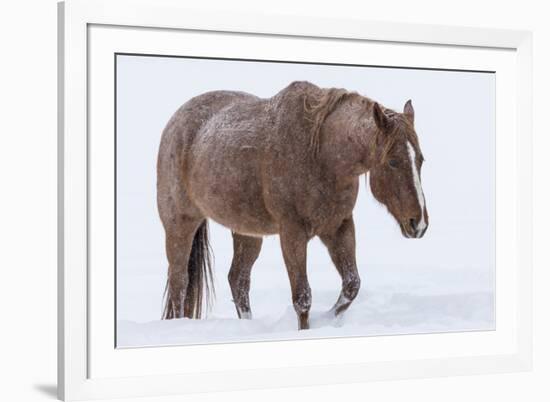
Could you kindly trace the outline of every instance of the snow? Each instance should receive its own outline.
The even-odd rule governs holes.
[[[312,279],[313,306],[310,315],[311,330],[298,331],[296,315],[291,304],[289,286],[284,267],[280,266],[280,274],[273,270],[269,270],[253,277],[251,294],[252,320],[239,320],[232,302],[228,283],[219,279],[225,276],[217,274],[217,299],[213,310],[205,320],[182,319],[163,321],[159,320],[161,309],[160,301],[164,284],[164,275],[138,275],[133,278],[132,292],[120,295],[120,299],[132,300],[131,310],[119,313],[117,347],[131,347],[293,339],[431,333],[436,332],[494,330],[494,300],[490,275],[480,275],[479,270],[465,269],[442,270],[437,268],[367,267],[360,268],[364,285],[355,301],[344,315],[336,318],[329,311],[339,294],[339,278],[329,272],[317,272]]]

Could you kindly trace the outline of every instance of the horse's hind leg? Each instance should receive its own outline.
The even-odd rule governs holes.
[[[360,280],[356,265],[355,252],[355,238],[354,223],[352,218],[344,221],[334,234],[319,236],[327,248],[334,264],[342,279],[342,289],[339,298],[331,310],[336,316],[344,312],[351,304],[357,295],[360,287]]]
[[[239,318],[251,319],[251,312],[249,299],[250,281],[252,267],[260,252],[262,244],[262,238],[259,238],[233,233],[233,244],[234,252],[231,266],[228,277],[234,302],[237,312]]]
[[[169,264],[167,284],[166,283],[165,307],[162,319],[169,319],[180,318],[184,316],[184,302],[189,281],[188,270],[188,263],[195,234],[203,219],[179,217],[181,218],[174,218],[170,224],[165,225],[166,237],[166,251]]]

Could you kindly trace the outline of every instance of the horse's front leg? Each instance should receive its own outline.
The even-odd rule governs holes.
[[[355,251],[355,232],[353,219],[350,218],[343,221],[336,231],[327,235],[319,236],[327,248],[334,264],[342,279],[342,289],[337,301],[331,310],[337,316],[345,311],[351,304],[357,295],[360,287],[360,280],[356,264]]]
[[[248,319],[252,318],[249,299],[250,282],[251,270],[253,265],[260,253],[262,242],[262,238],[247,236],[233,233],[233,247],[234,251],[231,266],[228,277],[233,298],[237,312],[239,318]]]
[[[309,329],[309,311],[311,307],[311,292],[307,277],[306,267],[308,238],[304,229],[300,225],[292,224],[281,225],[280,236],[281,245],[283,256],[289,277],[291,288],[293,305],[297,315],[299,329]]]

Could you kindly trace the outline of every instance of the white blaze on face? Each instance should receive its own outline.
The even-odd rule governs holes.
[[[421,219],[417,227],[418,233],[422,233],[426,226],[424,211],[425,207],[425,201],[424,196],[421,185],[419,173],[415,162],[416,154],[414,148],[409,141],[407,143],[408,152],[411,165],[412,173],[413,177],[414,185],[421,210]]]

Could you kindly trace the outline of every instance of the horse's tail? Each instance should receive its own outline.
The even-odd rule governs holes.
[[[197,230],[194,237],[187,267],[188,283],[186,290],[183,308],[183,316],[189,318],[201,318],[204,306],[209,311],[215,296],[212,267],[211,250],[208,237],[208,224],[206,218],[201,224]],[[162,319],[175,318],[170,298],[165,295],[166,299],[166,303]]]
[[[213,278],[211,250],[208,235],[208,221],[205,219],[196,231],[193,242],[188,264],[188,282],[184,304],[184,316],[190,318],[201,318],[203,310],[203,305],[208,310],[210,309],[215,293]]]

